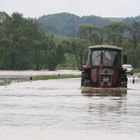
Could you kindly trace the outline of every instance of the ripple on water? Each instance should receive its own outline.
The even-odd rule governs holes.
[[[36,127],[42,129],[56,131],[62,130],[63,131],[83,131],[88,133],[89,131],[101,133],[120,134],[139,134],[140,132],[140,97],[139,90],[128,90],[128,94],[123,97],[105,97],[87,96],[83,96],[80,92],[80,79],[63,79],[61,80],[53,80],[29,82],[15,83],[1,89],[0,90],[0,127],[6,127],[10,128],[17,127],[20,129],[28,128],[32,128]]]

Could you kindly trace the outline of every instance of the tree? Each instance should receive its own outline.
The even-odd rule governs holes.
[[[6,37],[9,41],[10,43],[11,41],[11,45],[7,46],[9,47],[9,60],[10,62],[8,68],[12,69],[16,69],[16,59],[17,61],[16,57],[18,54],[19,43],[21,42],[19,42],[21,35],[20,26],[23,24],[24,20],[22,17],[22,15],[18,13],[13,13],[12,17],[7,18],[4,23],[5,30],[6,36]]]
[[[85,39],[89,41],[90,43],[95,44],[102,44],[103,42],[104,36],[104,32],[103,28],[94,26],[89,26],[83,25],[79,27],[78,34],[80,39]]]
[[[71,43],[71,50],[72,54],[74,54],[77,64],[77,67],[80,71],[87,58],[88,49],[87,46],[87,41],[75,40],[74,39]]]
[[[61,44],[59,44],[56,48],[56,57],[58,65],[59,63],[63,63],[65,61],[64,50]]]
[[[125,24],[119,23],[114,23],[109,25],[108,25],[104,27],[106,31],[107,37],[107,42],[110,44],[117,46],[121,46],[122,47],[123,40],[126,32],[128,28]]]
[[[9,17],[8,14],[7,14],[4,12],[0,12],[0,24],[1,24]]]
[[[22,14],[17,13],[13,13],[11,17],[8,17],[3,21],[1,30],[0,31],[3,31],[3,35],[2,32],[0,35],[3,36],[0,41],[1,45],[3,49],[3,56],[5,56],[8,58],[3,57],[5,64],[3,62],[3,65],[5,65],[7,69],[28,69],[32,67],[32,56],[31,58],[32,52],[32,46],[37,44],[31,43],[35,40],[40,40],[40,34],[38,30],[37,24],[32,20],[23,18]],[[7,45],[8,44],[10,45]]]
[[[139,45],[140,41],[139,37],[140,39],[140,23],[138,22],[134,22],[132,23],[134,24],[130,25],[129,32],[130,33],[129,38],[132,48],[133,56],[133,65],[136,66],[136,50]]]

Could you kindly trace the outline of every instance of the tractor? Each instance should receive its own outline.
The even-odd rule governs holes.
[[[115,93],[115,91],[118,93],[122,93],[125,91],[126,93],[127,83],[127,77],[126,70],[122,68],[122,48],[120,47],[108,45],[97,45],[93,46],[89,46],[89,50],[88,57],[86,64],[87,65],[83,65],[82,70],[81,78],[81,82],[82,92],[97,92],[95,93],[102,91],[102,95],[106,90],[109,93]]]

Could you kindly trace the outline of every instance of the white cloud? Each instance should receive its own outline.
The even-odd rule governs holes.
[[[95,15],[105,17],[119,17],[136,16],[140,14],[140,1],[138,0],[115,0],[117,1],[111,0],[0,0],[0,11],[4,11],[10,14],[16,11],[22,13],[23,13],[24,16],[29,17],[38,17],[44,15],[63,12],[68,12],[73,13],[80,16],[87,15]]]

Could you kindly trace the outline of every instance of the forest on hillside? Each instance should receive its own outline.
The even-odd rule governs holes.
[[[140,16],[133,17],[121,18],[105,18],[93,15],[89,16],[84,16],[80,17],[76,15],[68,13],[56,13],[58,14],[44,15],[37,19],[37,23],[39,27],[44,29],[46,28],[49,33],[57,35],[66,36],[76,36],[77,34],[76,35],[78,28],[82,25],[93,25],[99,27],[105,26],[111,24],[115,22],[120,22],[129,25],[133,23],[134,21],[136,22],[140,22]]]
[[[111,21],[108,19],[103,18],[96,16],[86,16],[80,17],[73,14],[65,13],[57,13],[59,14],[55,14],[44,16],[43,16],[37,19],[37,22],[40,28],[47,28],[48,32],[52,34],[64,36],[64,35],[71,36],[76,36],[76,33],[78,29],[81,25],[89,25],[102,26],[106,25],[111,24]]]
[[[72,14],[69,20],[69,13],[60,18],[54,16],[53,19],[51,18],[42,24],[39,19],[24,18],[22,14],[18,13],[14,13],[10,16],[4,12],[0,12],[0,69],[22,70],[27,69],[33,69],[38,70],[43,69],[54,70],[59,68],[62,69],[80,69],[85,62],[87,58],[88,46],[92,45],[103,44],[107,44],[112,45],[119,46],[123,48],[123,54],[128,55],[128,63],[130,63],[135,67],[140,67],[140,24],[138,16],[136,20],[131,18],[123,19],[123,22],[112,22],[107,19],[105,20],[100,18],[98,22],[94,19],[99,17],[82,17],[82,23],[78,21],[78,25],[76,20],[80,18],[74,16],[74,21]],[[57,34],[55,28],[60,31],[63,30],[65,34]],[[71,35],[65,33],[68,33],[68,29],[71,29],[72,33]],[[97,24],[94,24],[95,20]],[[64,22],[66,19],[66,23]],[[54,24],[52,23],[54,20]],[[50,22],[49,24],[46,23]]]

